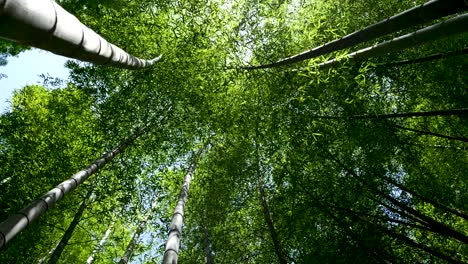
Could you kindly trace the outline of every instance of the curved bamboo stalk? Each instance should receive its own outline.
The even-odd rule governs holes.
[[[420,45],[428,42],[446,38],[450,36],[460,34],[468,31],[468,27],[465,26],[468,24],[468,14],[462,14],[444,21],[396,38],[351,53],[340,59],[333,59],[311,67],[316,67],[320,69],[326,69],[336,65],[342,61],[351,60],[363,60],[384,55],[388,53],[395,52]]]
[[[378,22],[358,31],[356,31],[346,36],[310,50],[275,62],[263,65],[248,67],[244,67],[244,69],[261,69],[277,67],[299,62],[340,50],[352,47],[361,43],[375,39],[398,31],[409,27],[427,22],[449,15],[468,10],[468,5],[462,0],[433,0],[405,11],[396,15]]]
[[[83,182],[112,160],[120,153],[124,151],[131,143],[144,133],[148,126],[145,126],[137,131],[111,151],[106,153],[86,168],[78,172],[48,192],[43,196],[37,200],[33,201],[31,204],[12,216],[0,223],[0,249],[15,236],[57,203],[59,201],[68,193],[78,187]]]
[[[0,0],[0,37],[27,45],[50,51],[56,54],[72,58],[97,64],[107,65],[120,68],[137,69],[148,67],[160,60],[160,57],[150,60],[144,60],[133,56],[124,51],[120,48],[108,42],[92,30],[81,23],[76,17],[69,13],[56,3],[50,0]]]

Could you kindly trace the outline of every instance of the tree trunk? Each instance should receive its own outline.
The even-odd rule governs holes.
[[[444,21],[402,36],[393,39],[349,54],[341,59],[333,59],[311,67],[315,67],[319,69],[327,69],[336,65],[342,61],[353,60],[351,61],[370,59],[368,58],[384,55],[388,53],[395,52],[421,45],[428,42],[446,38],[450,36],[460,34],[468,31],[467,23],[468,25],[468,14],[462,14]]]
[[[131,136],[121,143],[114,149],[108,152],[102,156],[85,169],[78,172],[69,179],[63,182],[51,190],[39,199],[33,202],[28,206],[23,209],[16,214],[10,217],[1,223],[0,224],[0,248],[1,248],[16,235],[23,230],[30,224],[52,207],[68,193],[74,189],[108,163],[113,160],[115,156],[122,152],[140,136],[144,134],[149,125],[137,130],[132,136]]]
[[[184,180],[179,196],[177,204],[174,211],[171,223],[169,230],[168,238],[163,259],[163,264],[177,264],[178,260],[178,256],[180,244],[180,239],[182,234],[182,230],[184,211],[185,205],[188,198],[188,193],[190,185],[191,180],[197,164],[199,157],[201,153],[202,149],[197,153],[184,178]]]
[[[424,23],[453,14],[467,10],[467,6],[463,0],[434,0],[407,10],[401,13],[371,25],[361,30],[352,33],[344,37],[313,49],[272,63],[258,66],[248,67],[244,69],[262,69],[282,66],[313,58],[343,49],[349,48],[364,42],[373,40],[380,37],[420,24]]]
[[[437,116],[464,116],[468,115],[468,108],[461,108],[463,109],[445,110],[434,111],[412,112],[402,113],[386,114],[364,115],[340,116],[320,116],[314,115],[309,117],[315,119],[335,119],[335,120],[348,118],[349,119],[387,119],[405,117],[414,117]]]
[[[276,231],[272,220],[270,211],[267,203],[263,185],[259,175],[258,176],[258,184],[260,195],[261,202],[264,215],[269,231],[271,237],[273,241],[274,248],[279,261],[282,264],[286,264],[288,263],[287,258],[286,258]]]
[[[138,240],[140,236],[146,228],[147,225],[149,220],[151,219],[153,211],[155,210],[157,203],[157,197],[156,197],[149,210],[146,214],[144,218],[139,224],[136,230],[123,255],[119,262],[119,264],[127,264],[130,260],[133,253],[134,249],[138,243]]]
[[[103,248],[105,243],[110,235],[111,232],[115,224],[115,222],[114,220],[106,231],[103,237],[95,248],[92,253],[88,258],[86,262],[86,264],[92,264],[95,258],[99,251]]]
[[[0,37],[53,52],[60,55],[97,64],[101,64],[130,69],[138,69],[150,66],[159,60],[159,57],[152,60],[144,60],[133,56],[127,53],[118,47],[108,42],[92,30],[81,23],[76,17],[69,13],[56,3],[50,0],[0,0]]]
[[[72,221],[66,231],[58,245],[55,249],[47,263],[50,264],[56,264],[60,258],[61,255],[66,246],[67,246],[68,242],[72,236],[75,229],[79,223],[84,212],[87,206],[87,202],[93,191],[89,190],[86,196],[83,200],[81,204]]]

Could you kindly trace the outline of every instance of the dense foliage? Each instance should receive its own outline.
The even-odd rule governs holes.
[[[117,263],[143,220],[148,221],[131,258],[134,263],[161,263],[169,223],[184,176],[196,152],[201,151],[187,202],[179,262],[184,263],[371,263],[468,263],[468,115],[466,109],[453,114],[390,116],[394,113],[415,113],[466,108],[468,100],[468,56],[458,53],[419,63],[410,61],[432,54],[444,54],[464,49],[468,40],[467,33],[362,61],[345,61],[327,71],[316,68],[316,64],[429,25],[416,26],[356,47],[285,67],[261,70],[243,70],[242,66],[271,62],[323,44],[414,6],[425,1],[368,0],[348,1],[180,1],[62,0],[62,4],[84,23],[130,53],[147,58],[162,54],[163,60],[150,69],[131,71],[73,62],[67,64],[72,73],[65,88],[56,89],[30,85],[14,94],[8,111],[0,117],[0,216],[2,221],[116,145],[138,128],[151,122],[151,128],[128,149],[0,251],[0,263],[35,263],[48,255],[62,237],[88,193],[88,205],[60,259],[59,263],[80,263],[95,253],[94,263]],[[110,227],[111,233],[101,246],[99,242]],[[409,60],[405,65],[394,62]]]

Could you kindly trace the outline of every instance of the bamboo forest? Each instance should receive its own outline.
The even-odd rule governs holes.
[[[32,83],[14,91],[0,117],[0,263],[72,264],[77,263],[163,264],[190,263],[468,263],[468,2],[464,0],[203,0],[0,0],[0,66],[0,78],[9,78],[2,72],[11,58],[29,49],[41,49],[70,58],[65,64],[70,73],[68,79],[55,78],[53,71],[39,84]]]

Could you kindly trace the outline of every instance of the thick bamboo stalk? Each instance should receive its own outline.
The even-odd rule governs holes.
[[[342,61],[352,60],[355,61],[368,59],[372,57],[382,56],[389,53],[400,51],[423,44],[428,42],[446,38],[453,35],[461,34],[468,31],[468,14],[462,14],[444,21],[413,32],[373,46],[351,53],[340,59],[333,59],[311,67],[316,67],[320,69],[327,69],[336,65]]]
[[[0,224],[0,248],[2,247],[20,232],[26,228],[30,224],[51,208],[68,193],[79,186],[83,182],[112,160],[117,155],[122,152],[136,139],[143,134],[148,126],[146,126],[138,130],[130,137],[117,146],[116,148],[102,156],[85,169],[78,172],[70,178],[66,180],[37,200],[33,201],[31,204],[7,219]]]
[[[375,39],[398,31],[413,26],[434,20],[442,17],[460,12],[466,11],[468,6],[464,0],[435,0],[430,1],[378,22],[358,31],[352,33],[346,36],[310,50],[269,64],[249,67],[245,67],[245,69],[260,69],[277,67],[299,62],[340,50],[352,47],[361,43]]]
[[[184,211],[186,202],[188,198],[188,193],[193,174],[197,164],[201,151],[199,151],[191,165],[190,165],[186,175],[185,174],[184,180],[179,196],[177,204],[174,211],[171,223],[169,230],[168,238],[163,259],[163,264],[177,264],[178,260],[178,256],[180,245],[180,239],[182,234],[182,230]]]
[[[108,42],[92,30],[81,23],[76,17],[69,13],[56,3],[50,0],[0,0],[0,38],[3,38],[27,45],[50,51],[57,54],[72,58],[97,64],[102,64],[120,68],[135,69],[139,69],[150,66],[158,61],[160,57],[150,60],[145,60],[132,56],[118,47]]]

